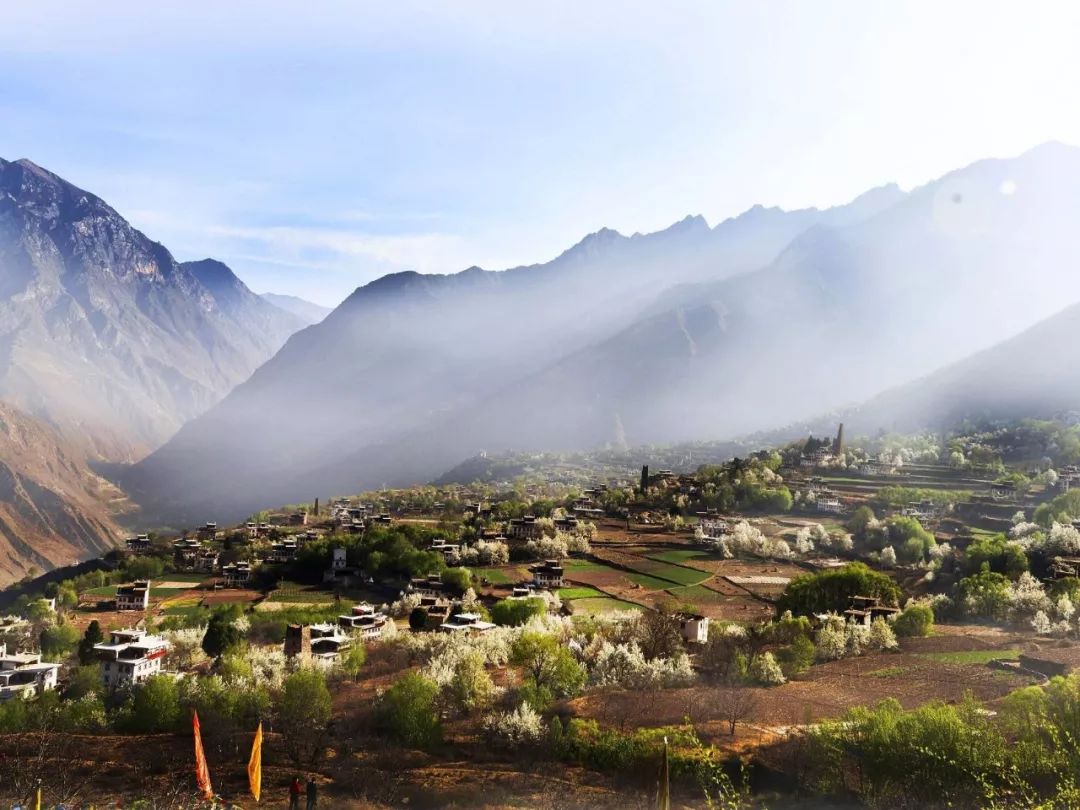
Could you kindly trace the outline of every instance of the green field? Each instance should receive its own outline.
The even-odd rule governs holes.
[[[599,597],[604,597],[603,593],[591,587],[585,586],[580,586],[576,587],[569,587],[558,589],[559,598],[565,601],[569,600]]]
[[[598,597],[574,600],[573,604],[575,615],[588,614],[597,615],[611,612],[642,609],[639,605],[609,597]]]
[[[1017,659],[1021,653],[1018,649],[1009,649],[1005,650],[981,650],[932,653],[918,653],[919,657],[944,663],[963,664],[985,664],[992,660],[1000,659],[1013,660]]]
[[[645,559],[635,564],[633,568],[644,574],[676,584],[686,586],[699,584],[711,578],[711,573],[700,571],[677,565]]]
[[[588,570],[615,570],[605,564],[583,559],[566,559],[562,561],[564,569],[581,571]]]
[[[477,568],[472,570],[473,576],[477,579],[486,578],[491,584],[498,585],[510,584],[519,580],[510,576],[509,572],[496,568]]]
[[[648,555],[648,559],[660,562],[669,563],[682,563],[687,560],[699,557],[708,556],[708,552],[701,550],[672,550]]]

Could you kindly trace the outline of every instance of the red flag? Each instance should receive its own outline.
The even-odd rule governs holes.
[[[211,785],[209,771],[203,748],[200,725],[197,712],[193,712],[193,724],[195,759],[195,772],[197,784],[203,795],[204,799],[209,800],[213,799],[213,790]]]

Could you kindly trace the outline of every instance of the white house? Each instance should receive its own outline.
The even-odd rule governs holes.
[[[709,617],[697,614],[682,613],[678,615],[681,625],[681,631],[683,639],[688,643],[699,644],[705,644],[708,640]]]
[[[149,580],[137,580],[132,583],[118,586],[116,592],[116,611],[144,611],[148,609],[151,584]]]
[[[470,632],[479,633],[486,632],[495,628],[495,624],[482,620],[478,614],[468,613],[459,613],[449,617],[440,625],[439,630],[443,632]]]
[[[168,642],[141,629],[112,630],[109,642],[95,645],[94,649],[101,661],[101,669],[103,682],[107,689],[113,690],[139,683],[156,674],[161,672],[163,660],[168,650]]]
[[[337,618],[339,626],[354,633],[364,640],[372,640],[380,637],[384,631],[389,620],[387,616],[370,604],[362,603],[353,607],[351,614],[342,615]]]
[[[61,664],[41,662],[41,653],[8,653],[5,644],[0,644],[0,702],[16,697],[23,697],[55,689],[57,684],[57,675]]]
[[[546,560],[545,562],[531,567],[530,571],[533,575],[533,582],[536,587],[549,588],[559,588],[563,586],[563,580],[564,570],[562,564],[557,560]]]
[[[350,637],[341,632],[338,626],[330,623],[323,623],[310,625],[310,651],[311,659],[316,665],[329,668],[340,661],[341,654],[351,646],[351,641]]]

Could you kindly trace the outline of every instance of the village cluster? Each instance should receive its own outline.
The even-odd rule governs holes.
[[[1047,458],[1017,469],[919,438],[906,445],[846,447],[842,428],[834,440],[804,442],[685,472],[644,467],[632,477],[555,484],[539,476],[500,485],[465,483],[372,493],[276,510],[229,528],[209,522],[188,533],[135,535],[117,552],[8,602],[18,609],[0,625],[0,701],[33,702],[76,683],[82,700],[100,700],[96,729],[127,728],[141,692],[169,680],[181,684],[177,700],[198,701],[199,689],[215,680],[256,695],[240,715],[280,735],[294,760],[313,767],[335,742],[328,715],[303,721],[318,743],[299,744],[287,718],[288,684],[312,671],[334,714],[356,712],[362,733],[387,735],[401,745],[421,748],[454,740],[458,728],[478,729],[508,752],[527,745],[580,763],[627,734],[643,757],[656,750],[649,734],[693,724],[680,755],[717,762],[740,727],[766,748],[827,726],[777,719],[778,706],[825,721],[835,717],[834,698],[792,706],[787,686],[792,680],[836,693],[830,679],[857,666],[882,698],[894,693],[912,707],[930,698],[1003,700],[1022,687],[1048,688],[1080,665],[1080,469]],[[140,728],[170,730],[176,719],[149,717]],[[654,695],[647,708],[625,703],[643,688]],[[842,699],[853,710],[869,699],[855,691]],[[365,688],[365,660],[381,675]],[[947,690],[939,685],[942,667],[954,679]],[[620,731],[629,710],[638,730]]]

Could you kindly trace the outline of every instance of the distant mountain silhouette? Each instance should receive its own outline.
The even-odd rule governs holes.
[[[300,319],[305,325],[309,325],[320,322],[331,312],[330,308],[319,305],[296,296],[270,293],[264,293],[260,296],[266,301]]]

